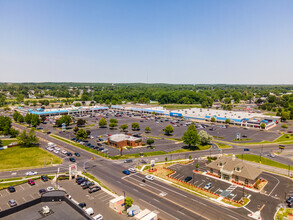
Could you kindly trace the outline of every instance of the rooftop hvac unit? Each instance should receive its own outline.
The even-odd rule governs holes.
[[[48,214],[50,212],[50,208],[48,206],[44,206],[42,209],[44,210],[42,210],[43,214]]]

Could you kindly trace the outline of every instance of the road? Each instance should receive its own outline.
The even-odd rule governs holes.
[[[154,182],[147,181],[147,183],[140,182],[143,178],[142,173],[127,177],[124,176],[121,171],[126,168],[128,164],[124,164],[123,161],[112,161],[94,155],[97,158],[88,162],[86,166],[88,172],[92,173],[113,191],[121,196],[125,192],[126,196],[132,197],[136,203],[152,210],[157,210],[163,219],[250,219],[247,215],[249,214],[249,210],[242,208],[227,208],[219,205],[211,201],[189,193],[160,181],[155,180]],[[85,161],[94,156],[92,155],[94,154],[81,149],[53,138],[44,133],[36,132],[37,136],[42,140],[48,142],[52,142],[71,152],[80,152],[81,156],[77,161],[78,167],[82,167]],[[198,152],[168,155],[169,159],[188,158],[190,154],[194,158],[205,155],[219,153],[218,149],[210,149],[212,150]],[[35,169],[40,173],[56,173],[57,167],[49,167],[45,168]],[[237,154],[243,152],[243,147],[236,147],[238,148],[223,149],[223,153],[232,153]],[[166,154],[161,156],[155,156],[147,159],[155,159],[158,161],[165,161]],[[14,176],[22,176],[26,171],[26,170],[14,172]],[[11,176],[11,172],[5,172],[0,174],[0,177],[5,176]],[[14,128],[23,129],[25,128],[17,124],[13,124]],[[259,151],[260,147],[250,147],[252,151]],[[272,149],[276,149],[276,146],[266,146],[267,150]],[[60,165],[61,172],[66,170],[66,166]]]

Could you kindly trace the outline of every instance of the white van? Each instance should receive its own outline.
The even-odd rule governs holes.
[[[94,213],[93,209],[90,207],[91,208],[88,208],[84,211],[89,215],[93,215]]]

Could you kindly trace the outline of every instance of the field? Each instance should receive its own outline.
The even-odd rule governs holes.
[[[266,158],[262,157],[261,158],[261,164],[262,164],[275,167],[284,169],[288,169],[289,168],[288,165],[283,164]],[[243,160],[251,161],[252,162],[259,163],[260,161],[260,156],[256,155],[247,154],[243,154]],[[242,159],[242,155],[235,155],[240,159]]]
[[[16,142],[16,139],[6,139],[2,140],[2,145],[5,146],[6,146],[13,142]]]
[[[9,169],[9,170],[18,169],[42,167],[45,165],[48,166],[52,163],[55,164],[59,164],[63,161],[62,160],[54,155],[38,147],[30,147],[14,146],[16,147],[12,147],[5,150],[0,151],[0,169],[1,171]]]

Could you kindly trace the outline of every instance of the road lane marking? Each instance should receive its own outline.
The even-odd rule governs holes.
[[[138,173],[134,173],[129,175],[128,175],[121,178],[121,179],[125,179],[125,178],[133,176],[137,174]]]
[[[182,215],[186,215],[186,214],[178,210],[176,211],[182,214]]]
[[[205,217],[198,213],[193,210],[183,206],[183,205],[180,204],[175,202],[175,201],[172,200],[165,197],[160,197],[164,200],[169,201],[169,202],[174,204],[182,208],[187,210],[192,213],[193,213],[198,216],[202,216],[201,217],[208,220],[209,219]],[[155,195],[158,195],[152,191],[147,189],[135,184],[137,186]],[[129,181],[126,178],[125,181],[131,183],[129,184],[133,184],[133,183]]]
[[[161,209],[156,206],[155,206],[148,202],[140,198],[138,199],[149,205],[157,209],[158,209],[164,213],[168,215],[177,220],[179,220],[179,219],[175,217]]]
[[[190,200],[194,200],[192,201],[196,202],[202,205],[207,206],[207,205],[197,200],[193,199]]]
[[[157,199],[153,198],[154,201],[159,202]]]

